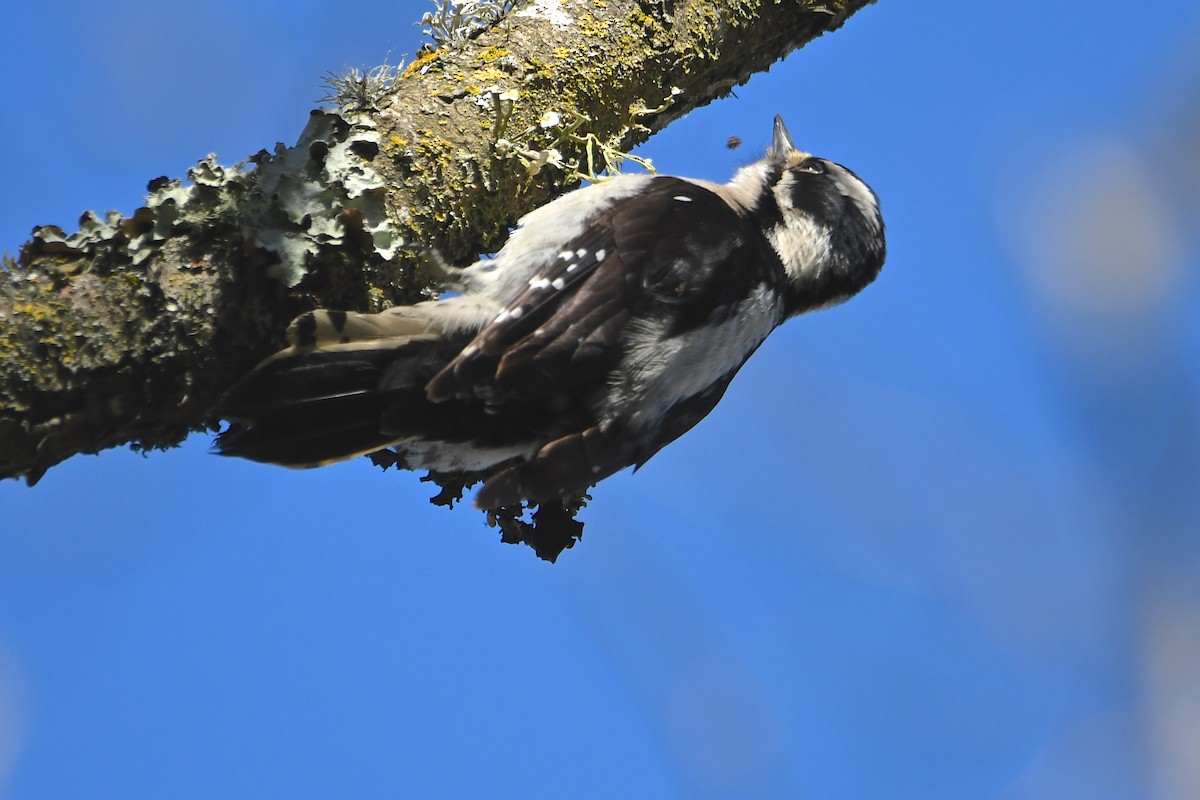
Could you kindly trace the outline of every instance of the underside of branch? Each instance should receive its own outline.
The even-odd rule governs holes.
[[[812,38],[841,24],[868,1],[683,0],[673,3],[620,0],[532,0],[452,45],[424,52],[406,68],[341,79],[333,107],[313,112],[297,144],[259,153],[236,167],[221,167],[210,157],[190,170],[186,180],[151,180],[146,204],[127,216],[85,214],[76,233],[41,227],[0,270],[0,477],[23,477],[31,483],[66,457],[127,443],[141,449],[170,448],[191,432],[215,427],[209,412],[226,387],[280,343],[289,319],[315,306],[369,310],[418,299],[435,281],[428,248],[459,264],[499,247],[514,219],[615,160],[669,122],[718,97]]]

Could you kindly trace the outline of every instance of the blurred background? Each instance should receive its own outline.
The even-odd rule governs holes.
[[[789,323],[758,351],[712,416],[637,473],[606,480],[585,512],[585,539],[552,566],[500,541],[472,509],[434,509],[416,474],[377,471],[364,460],[300,474],[211,456],[208,436],[145,458],[120,449],[53,468],[36,488],[0,484],[0,798],[410,797],[1179,799],[1200,797],[1200,10],[1194,2],[935,3],[882,0],[726,98],[675,123],[641,150],[663,172],[721,180],[762,153],[779,112],[801,147],[849,165],[879,191],[889,228],[890,259],[877,283],[847,305]],[[299,134],[327,71],[412,57],[428,2],[63,2],[14,4],[1,27],[0,248],[14,254],[35,224],[73,225],[84,210],[133,212],[151,177],[178,176],[211,151],[226,165]]]

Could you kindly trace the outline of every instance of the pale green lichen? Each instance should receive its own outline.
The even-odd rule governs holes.
[[[404,241],[388,216],[385,202],[386,186],[383,178],[370,164],[381,145],[375,123],[363,117],[350,124],[336,112],[315,111],[294,147],[277,146],[274,157],[258,167],[255,192],[263,207],[254,229],[246,231],[260,247],[279,255],[271,274],[290,287],[296,285],[306,272],[308,257],[318,254],[323,247],[344,245],[348,233],[347,214],[351,215],[371,237],[376,253],[384,260],[391,260]]]
[[[504,16],[515,6],[517,0],[434,0],[435,11],[425,13],[419,23],[427,26],[422,32],[440,46],[458,46],[465,42],[477,31],[490,25]]]
[[[269,273],[290,288],[305,276],[311,258],[324,248],[341,246],[360,231],[369,235],[375,252],[383,261],[390,261],[404,242],[389,218],[385,202],[386,184],[370,164],[381,144],[373,121],[357,115],[352,123],[336,111],[315,111],[295,146],[278,145],[273,156],[259,155],[255,165],[222,166],[210,155],[188,171],[189,185],[163,178],[151,182],[146,205],[127,218],[113,211],[101,217],[89,211],[82,217],[78,232],[68,235],[54,225],[34,230],[33,243],[40,254],[70,258],[114,256],[140,265],[161,248],[163,242],[185,229],[208,230],[216,219],[237,220],[246,239],[277,257]]]
[[[63,262],[55,267],[56,271],[69,274],[81,268],[80,259],[86,256],[91,260],[90,269],[103,272],[113,263],[143,264],[161,249],[163,243],[184,228],[207,230],[213,220],[227,215],[234,209],[247,183],[244,172],[222,168],[211,154],[189,171],[190,186],[183,186],[179,180],[156,179],[149,184],[146,204],[128,218],[112,210],[102,217],[91,211],[83,213],[77,231],[69,235],[53,224],[36,228],[22,255],[23,260],[35,254],[62,258]]]

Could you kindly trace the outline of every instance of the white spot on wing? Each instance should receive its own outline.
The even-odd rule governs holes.
[[[570,251],[564,251],[559,252],[558,257],[560,260],[569,261],[574,258],[574,254]]]
[[[580,259],[583,259],[587,254],[587,249],[580,247],[575,252],[575,256]]]
[[[607,255],[607,251],[603,248],[596,251],[595,257],[597,262],[600,262],[604,261]]]
[[[550,286],[550,281],[545,278],[540,277],[536,277],[529,280],[529,286],[536,290],[544,289]]]
[[[673,197],[673,199],[680,202],[692,202],[694,198],[684,195],[677,195]]]
[[[513,307],[508,313],[513,319],[517,319],[521,317],[523,313],[523,308],[519,307]]]
[[[481,261],[463,270],[462,281],[464,292],[485,295],[497,310],[511,306],[521,292],[528,290],[528,282],[532,277],[560,272],[565,265],[575,260],[574,253],[582,238],[613,205],[644,191],[645,187],[661,178],[645,175],[618,175],[607,181],[571,192],[531,212],[523,217],[505,245],[492,261]],[[568,254],[559,259],[559,254],[564,252]]]
[[[559,290],[563,289],[565,286],[565,281],[561,278],[555,278],[551,283],[554,289]]]

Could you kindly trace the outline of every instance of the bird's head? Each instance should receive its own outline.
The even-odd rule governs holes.
[[[881,270],[886,251],[884,226],[877,194],[849,168],[797,149],[781,118],[776,115],[772,143],[763,159],[741,170],[729,185],[747,214],[759,220],[766,237],[781,260],[791,284],[790,315],[841,303],[872,282]]]

